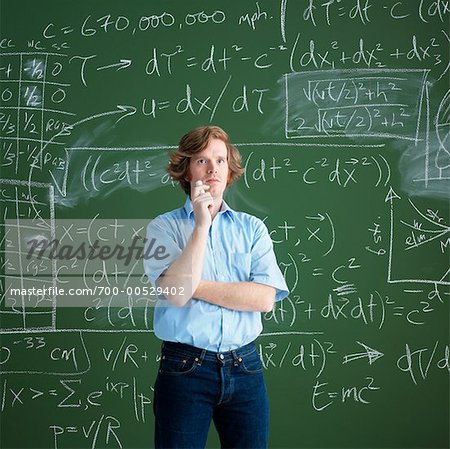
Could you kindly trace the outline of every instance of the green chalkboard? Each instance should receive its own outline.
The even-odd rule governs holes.
[[[277,259],[292,293],[270,313],[263,315],[264,331],[256,342],[264,365],[271,410],[270,448],[449,448],[449,282],[450,221],[449,212],[449,10],[447,1],[344,0],[216,1],[0,1],[0,204],[1,208],[0,285],[0,447],[5,448],[153,448],[153,385],[157,369],[160,344],[153,332],[153,301],[141,292],[146,283],[141,263],[118,267],[111,260],[82,267],[75,259],[27,263],[25,244],[31,237],[56,236],[66,243],[96,237],[116,243],[141,232],[154,216],[184,204],[184,195],[165,173],[168,157],[183,133],[199,125],[216,124],[224,128],[241,152],[245,173],[225,196],[231,207],[263,218],[272,236]],[[61,294],[59,289],[103,287],[102,294]],[[218,438],[212,428],[207,447],[219,447]],[[47,293],[27,290],[34,286],[47,287]]]

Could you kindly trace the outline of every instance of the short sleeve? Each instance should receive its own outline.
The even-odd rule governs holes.
[[[158,217],[150,222],[147,227],[147,231],[146,238],[144,256],[144,270],[152,285],[156,287],[156,283],[161,274],[165,272],[181,253],[182,249],[170,225],[170,220],[165,220]]]
[[[273,248],[273,243],[266,227],[262,221],[257,219],[251,254],[251,262],[250,281],[271,286],[276,289],[276,295],[275,300],[279,301],[285,298],[289,293],[287,285],[279,267],[276,258]]]

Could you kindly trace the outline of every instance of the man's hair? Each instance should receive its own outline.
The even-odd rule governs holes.
[[[218,139],[223,141],[227,148],[227,158],[229,169],[229,173],[227,186],[233,183],[243,174],[244,170],[241,166],[241,159],[239,151],[230,143],[228,135],[224,130],[217,126],[204,126],[192,130],[185,134],[180,140],[177,151],[173,152],[170,156],[170,161],[167,170],[171,177],[178,182],[187,195],[190,195],[190,183],[188,179],[187,180],[190,158],[195,154],[204,150],[212,139]]]

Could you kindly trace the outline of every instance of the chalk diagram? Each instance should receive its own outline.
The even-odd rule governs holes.
[[[24,295],[9,297],[10,288],[24,289],[36,286],[38,281],[40,287],[50,287],[56,284],[56,260],[49,262],[48,270],[49,277],[36,276],[39,267],[28,265],[25,257],[27,250],[22,247],[23,241],[21,233],[23,229],[21,220],[26,219],[28,224],[33,223],[26,231],[54,238],[55,232],[55,221],[53,195],[53,186],[49,184],[6,179],[1,179],[0,186],[2,194],[0,198],[3,213],[2,234],[2,250],[0,255],[3,267],[1,275],[2,281],[1,286],[6,290],[2,292],[2,305],[0,309],[0,324],[2,329],[5,323],[10,330],[24,330],[37,328],[48,329],[56,329],[56,298],[53,294],[37,296]],[[1,319],[2,316],[7,316],[7,319]]]
[[[403,282],[432,284],[437,285],[450,285],[450,273],[448,253],[450,242],[450,226],[443,213],[431,208],[419,207],[413,199],[404,200],[395,192],[391,189],[386,197],[390,207],[390,227],[389,248],[388,283],[399,283]]]
[[[424,110],[419,116],[424,115],[425,139],[415,141],[416,149],[420,149],[422,154],[411,156],[411,161],[405,163],[406,173],[402,173],[410,187],[418,195],[407,199],[402,197],[391,189],[385,198],[390,206],[390,230],[388,279],[389,284],[402,282],[432,284],[436,290],[438,286],[450,286],[449,250],[450,246],[450,227],[448,211],[450,156],[449,150],[450,106],[450,90],[445,94],[438,107],[435,119],[433,120],[434,132],[432,132],[430,116],[429,95],[428,88],[425,86],[419,107]],[[444,199],[446,203],[432,201],[434,197]],[[420,185],[420,191],[414,190]],[[422,195],[426,200],[420,199]]]
[[[0,261],[2,265],[0,276],[0,329],[11,331],[24,331],[36,329],[49,330],[56,330],[56,298],[53,294],[43,295],[9,295],[10,288],[26,289],[34,286],[47,287],[56,286],[56,261],[47,262],[46,276],[37,276],[42,267],[30,264],[25,257],[22,220],[26,220],[28,225],[27,231],[54,239],[55,231],[54,188],[52,183],[31,179],[31,171],[41,171],[46,164],[52,166],[49,160],[43,160],[47,155],[53,159],[51,150],[65,144],[54,139],[62,133],[62,125],[67,118],[76,114],[64,110],[64,103],[68,95],[70,84],[62,82],[64,65],[67,61],[67,55],[53,52],[5,52],[1,54],[3,65],[9,69],[2,72],[2,115],[4,123],[1,139],[3,162],[0,183],[0,203],[2,214],[0,225]],[[30,173],[29,179],[23,179],[19,171],[24,168]]]

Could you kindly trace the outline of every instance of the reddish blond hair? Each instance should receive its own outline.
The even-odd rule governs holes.
[[[204,126],[192,130],[185,134],[180,140],[177,151],[173,152],[170,156],[170,161],[167,170],[173,179],[179,182],[181,187],[187,195],[190,195],[190,183],[187,178],[190,158],[195,154],[204,150],[212,139],[218,139],[223,141],[227,148],[227,156],[229,171],[227,186],[233,183],[245,172],[241,166],[241,157],[239,152],[229,141],[228,135],[224,130],[217,126]]]

